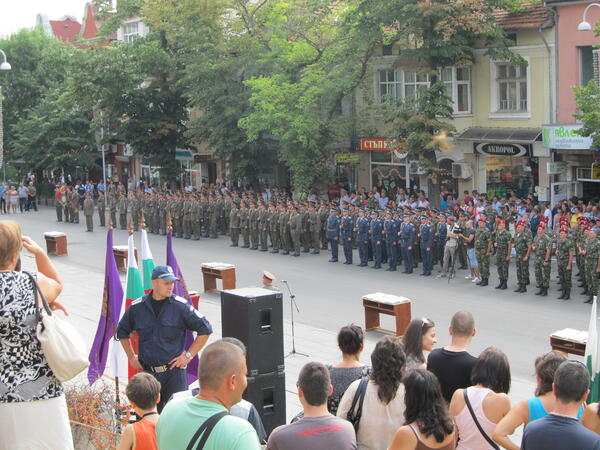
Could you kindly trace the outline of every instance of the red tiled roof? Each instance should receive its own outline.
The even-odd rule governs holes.
[[[88,39],[95,38],[98,32],[98,28],[96,22],[94,18],[94,14],[93,7],[91,3],[86,3],[85,10],[81,28],[81,34],[84,39]]]
[[[57,21],[49,20],[53,35],[58,39],[65,42],[69,42],[76,45],[75,38],[79,33],[82,25],[78,22],[69,18],[64,19],[66,20],[55,20]]]
[[[526,9],[522,12],[516,13],[511,13],[505,10],[497,9],[494,11],[494,15],[498,24],[504,29],[511,30],[526,28],[537,28],[546,22],[549,19],[550,11],[540,3],[526,3],[522,6]]]

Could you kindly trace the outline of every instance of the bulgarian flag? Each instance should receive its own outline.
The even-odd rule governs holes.
[[[125,311],[131,304],[135,300],[145,295],[140,274],[135,255],[135,250],[133,234],[128,237],[128,265],[127,269],[125,294],[122,301],[120,320]],[[113,342],[113,350],[111,360],[111,366],[114,376],[131,378],[135,373],[134,369],[129,364],[124,350],[119,342]],[[138,338],[136,333],[133,333],[130,338],[135,352],[137,352],[138,346]]]
[[[142,260],[143,280],[143,285],[144,293],[148,293],[152,288],[152,272],[155,266],[155,263],[148,242],[147,233],[144,227],[141,230],[141,256]]]
[[[598,359],[598,345],[597,322],[597,297],[594,295],[591,311],[590,321],[588,331],[588,338],[586,346],[585,359],[591,378],[590,391],[587,401],[588,403],[597,402],[600,400],[600,367]]]

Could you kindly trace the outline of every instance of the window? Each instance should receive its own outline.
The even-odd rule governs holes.
[[[528,107],[527,66],[515,66],[508,63],[496,63],[497,108],[497,112],[528,112]]]
[[[382,55],[385,56],[392,56],[392,45],[383,45],[382,50]]]
[[[404,71],[404,97],[407,98],[411,97],[414,98],[418,98],[422,92],[428,88],[430,84],[429,75],[427,74],[414,71]]]
[[[379,92],[378,92],[380,101],[387,96],[397,99],[401,98],[401,71],[387,70],[380,70],[379,73]]]
[[[580,82],[582,86],[586,85],[594,79],[593,60],[593,50],[592,46],[585,46],[579,47],[580,65]]]
[[[462,114],[471,113],[471,91],[470,70],[469,66],[465,68],[447,67],[441,70],[440,73],[441,81],[444,82],[446,93],[452,100],[455,113]]]
[[[140,22],[132,22],[124,24],[123,41],[130,43],[137,39],[141,36],[140,29]]]

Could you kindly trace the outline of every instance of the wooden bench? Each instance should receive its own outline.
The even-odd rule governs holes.
[[[550,335],[550,343],[552,350],[560,351],[580,356],[584,356],[585,354],[588,335],[588,331],[581,331],[567,328],[555,332]]]
[[[408,298],[381,293],[366,294],[362,297],[365,314],[365,325],[366,331],[374,330],[378,330],[394,334],[397,336],[403,336],[411,319],[411,302]],[[394,316],[396,327],[395,331],[381,328],[380,323],[380,314],[384,314]]]
[[[67,237],[65,233],[54,231],[44,232],[44,237],[46,242],[47,254],[53,254],[57,256],[64,256],[68,255],[67,244]]]
[[[113,246],[113,252],[118,270],[123,271],[127,271],[128,259],[128,246]],[[137,249],[134,249],[134,254],[137,262],[138,260],[138,254]]]
[[[222,279],[223,289],[224,290],[236,289],[236,280],[235,265],[224,263],[203,263],[201,266],[201,271],[203,276],[204,288],[205,292],[217,291],[216,279]]]

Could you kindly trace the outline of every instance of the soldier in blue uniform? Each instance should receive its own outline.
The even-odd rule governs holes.
[[[383,231],[383,227],[378,217],[377,211],[373,211],[371,215],[370,231],[371,239],[371,243],[373,251],[374,263],[373,269],[380,269],[382,260],[382,247]]]
[[[416,233],[415,227],[410,220],[411,216],[407,214],[403,218],[403,223],[400,230],[401,246],[402,257],[405,269],[402,273],[409,274],[413,272],[413,258],[412,249],[415,243]]]
[[[357,243],[360,262],[359,266],[364,267],[368,265],[368,257],[369,235],[369,230],[370,226],[368,217],[365,216],[365,210],[360,208],[356,225],[356,239]]]
[[[384,228],[385,239],[388,258],[389,267],[385,271],[396,271],[397,259],[397,232],[396,223],[392,217],[393,214],[391,210],[388,210],[385,215]]]
[[[188,389],[186,366],[198,353],[206,343],[212,331],[211,323],[184,299],[173,294],[174,282],[178,280],[170,266],[156,266],[152,273],[152,291],[133,301],[120,320],[116,333],[132,367],[136,370],[142,370],[151,374],[161,383],[160,400],[157,411],[162,411],[163,407],[174,393]],[[139,336],[139,355],[135,353],[129,337],[135,330]],[[196,331],[197,335],[190,347],[186,349],[186,331]]]
[[[353,222],[348,209],[342,209],[342,216],[340,226],[340,236],[342,241],[345,260],[344,264],[352,264],[352,254]]]
[[[337,208],[330,208],[330,216],[328,217],[327,224],[326,238],[330,242],[331,246],[331,253],[332,255],[329,262],[338,262],[338,246],[340,234],[340,219],[337,214]]]
[[[429,218],[424,214],[421,218],[421,223],[419,232],[421,257],[423,264],[423,269],[421,275],[430,277],[432,269],[433,236],[433,230],[431,225],[429,222]]]

